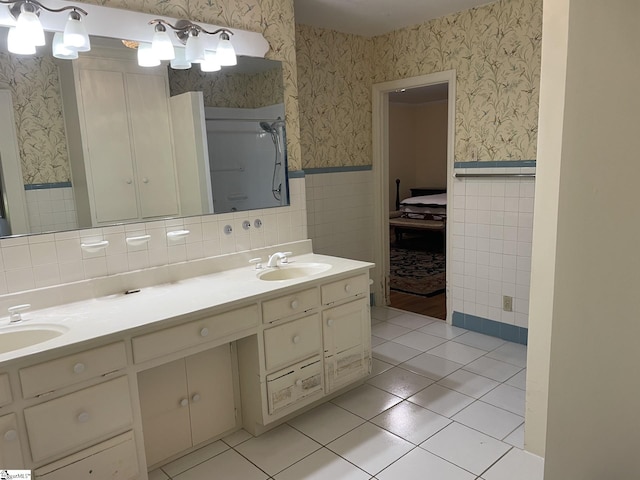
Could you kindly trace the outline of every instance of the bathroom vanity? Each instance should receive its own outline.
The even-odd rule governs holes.
[[[0,465],[4,468],[33,469],[35,478],[51,479],[92,478],[126,479],[145,478],[147,470],[243,427],[256,435],[356,384],[369,374],[371,366],[369,297],[369,270],[373,264],[312,254],[309,240],[279,246],[29,292],[1,299],[2,308],[11,302],[36,303],[16,328],[8,325],[8,318],[0,319],[0,339],[5,332],[53,329],[57,337],[0,354]],[[250,256],[265,256],[279,250],[293,250],[289,263],[257,270],[247,262]]]

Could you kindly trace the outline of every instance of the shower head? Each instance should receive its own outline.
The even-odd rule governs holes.
[[[268,122],[262,121],[259,124],[260,126],[265,132],[273,134],[276,133],[275,130],[274,124],[269,124]]]
[[[278,119],[271,123],[266,122],[268,121],[263,121],[259,122],[259,124],[262,130],[268,133],[274,134],[278,134],[277,128],[284,125],[284,120],[283,120],[279,118]]]

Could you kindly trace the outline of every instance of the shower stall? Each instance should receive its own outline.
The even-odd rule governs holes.
[[[284,117],[284,104],[279,104],[266,107],[251,109],[205,107],[206,131],[214,212],[221,213],[289,205],[289,196],[286,163],[286,135]]]

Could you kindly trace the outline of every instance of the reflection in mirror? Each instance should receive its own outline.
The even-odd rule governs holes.
[[[28,212],[27,227],[5,226],[0,235],[56,231],[180,216],[227,212],[289,205],[287,175],[282,70],[280,62],[258,58],[239,57],[237,66],[205,74],[196,66],[188,70],[174,70],[166,66],[144,68],[137,65],[136,52],[114,39],[92,38],[92,51],[73,61],[55,59],[43,50],[34,56],[19,56],[0,51],[0,91],[8,91],[13,108],[3,109],[0,115],[0,128],[13,130],[14,147],[2,145],[3,194],[7,183],[4,161],[6,148],[18,151]],[[10,221],[12,207],[3,196]]]

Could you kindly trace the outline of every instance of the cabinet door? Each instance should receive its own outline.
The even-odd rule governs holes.
[[[10,414],[0,417],[0,468],[7,469],[20,469],[24,468],[20,442],[18,436],[17,418],[15,414]]]
[[[85,132],[83,143],[90,170],[88,174],[96,223],[130,220],[138,218],[136,194],[125,88],[124,73],[95,69],[83,69],[79,72],[81,88],[81,116],[84,120]]]
[[[191,447],[191,433],[189,423],[189,415],[185,366],[185,361],[181,359],[152,369],[138,373],[138,382],[145,450],[148,465],[152,465],[172,455]]]
[[[364,344],[368,334],[368,329],[366,328],[368,315],[368,306],[365,299],[360,300],[325,310],[323,313],[323,335],[325,356],[335,354]]]
[[[142,218],[175,215],[179,213],[178,208],[174,156],[167,87],[165,77],[158,75],[129,73],[126,77],[134,156],[137,173],[137,182],[140,204],[140,213]]]
[[[231,429],[236,425],[231,355],[231,349],[229,343],[186,358],[187,383],[190,401],[190,413],[193,445],[196,445],[224,432]]]
[[[367,375],[370,369],[370,346],[369,307],[365,298],[333,308],[328,309],[323,312],[323,328],[325,379],[325,386],[327,393],[334,391]]]

